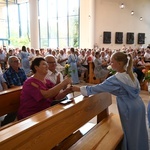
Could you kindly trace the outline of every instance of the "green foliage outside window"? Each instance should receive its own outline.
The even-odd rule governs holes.
[[[12,37],[9,39],[12,46],[17,47],[22,47],[22,45],[24,45],[28,47],[30,46],[30,42],[28,37],[27,36],[25,37],[19,37],[21,38]]]

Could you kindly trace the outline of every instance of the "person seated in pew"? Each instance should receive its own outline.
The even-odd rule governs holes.
[[[73,86],[72,89],[74,91],[80,91],[84,96],[88,96],[94,94],[96,94],[102,92],[108,92],[116,96],[117,104],[124,134],[124,137],[122,145],[122,149],[127,150],[149,150],[148,141],[148,136],[146,124],[146,115],[145,106],[140,96],[139,97],[140,89],[140,85],[138,79],[134,76],[132,68],[133,68],[132,56],[130,54],[126,54],[122,52],[115,52],[111,57],[111,62],[110,62],[113,69],[113,70],[117,71],[117,73],[108,78],[100,84],[95,85],[93,86],[89,86],[77,87]]]
[[[3,74],[0,74],[0,92],[1,92],[8,89],[5,79],[3,78]],[[5,119],[3,118],[6,116],[1,116],[0,119],[0,127],[1,125],[1,121]]]
[[[144,77],[144,73],[141,71],[146,67],[142,65],[142,66],[138,64],[138,62],[139,60],[135,58],[134,60],[133,58],[133,72],[137,74],[137,77],[140,83],[143,81]]]
[[[6,80],[4,79],[2,74],[0,74],[0,92],[4,90],[7,90],[8,88],[6,82]]]
[[[8,87],[9,88],[16,87],[14,86],[19,86],[23,85],[24,81],[28,78],[27,77],[24,70],[21,68],[20,67],[20,61],[18,57],[16,56],[10,56],[8,59],[9,68],[3,73],[3,77],[4,77],[7,83]]]
[[[47,55],[45,58],[46,61],[48,65],[48,72],[45,78],[48,80],[49,80],[55,85],[59,84],[59,83],[63,82],[64,79],[62,73],[58,71],[57,72],[56,66],[57,68],[57,63],[55,57],[52,55]],[[51,105],[54,105],[68,98],[66,97],[68,96],[64,97],[63,99],[53,101]],[[61,92],[62,92],[66,89],[67,85],[65,88],[60,91]]]
[[[44,77],[47,75],[48,69],[48,65],[46,61],[43,57],[37,57],[32,61],[31,65],[31,69],[34,74],[24,82],[20,98],[20,104],[17,117],[18,117],[18,120],[22,119],[34,114],[47,108],[50,107],[53,100],[58,100],[63,98],[72,91],[70,87],[66,88],[63,92],[60,93],[60,91],[66,87],[67,85],[71,83],[71,78],[67,78],[63,80],[64,81],[56,85],[49,80],[48,80]]]
[[[94,68],[94,74],[96,78],[101,80],[102,81],[103,81],[107,78],[109,74],[109,70],[103,68],[103,64],[100,58],[100,53],[98,52],[95,53]]]
[[[55,57],[52,55],[47,55],[45,58],[46,61],[48,65],[48,72],[46,76],[44,77],[49,80],[54,84],[57,85],[58,84],[64,80],[63,77],[62,73],[56,70],[58,69],[56,69],[57,63]]]
[[[8,88],[13,88],[17,86],[22,86],[24,82],[27,78],[27,77],[24,70],[21,68],[20,67],[20,61],[18,57],[16,56],[10,56],[8,59],[9,68],[3,73],[3,76],[6,81]],[[18,112],[13,112],[8,114],[7,114],[1,124],[1,126],[3,126],[14,121],[16,119],[17,113]]]

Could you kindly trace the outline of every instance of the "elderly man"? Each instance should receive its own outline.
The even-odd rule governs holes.
[[[47,74],[45,78],[49,80],[55,84],[55,85],[58,84],[64,80],[63,77],[62,73],[57,71],[56,69],[57,63],[54,56],[52,55],[47,55],[45,58],[45,59],[48,64],[49,69]],[[56,101],[57,100],[53,101],[53,104],[51,105],[54,105],[58,103],[63,100],[67,99],[67,97],[64,98],[64,99]]]
[[[27,77],[24,70],[20,68],[20,61],[18,57],[14,56],[10,56],[8,60],[9,68],[5,71],[3,75],[8,85],[8,88],[13,88],[11,87],[19,86],[23,85],[24,81],[28,78]]]
[[[6,81],[6,82],[8,86],[8,88],[12,88],[16,86],[20,86],[23,85],[24,82],[27,78],[25,73],[23,69],[20,68],[20,61],[18,57],[14,56],[10,56],[8,59],[9,68],[4,72],[3,76]],[[3,126],[15,120],[17,113],[18,112],[15,112],[7,114],[1,124],[1,126]]]
[[[54,83],[54,84],[58,84],[63,81],[63,77],[62,73],[57,71],[56,69],[57,65],[57,63],[54,56],[52,55],[47,55],[45,58],[45,59],[48,64],[49,70],[48,69],[48,74],[46,75],[46,79],[47,79]]]

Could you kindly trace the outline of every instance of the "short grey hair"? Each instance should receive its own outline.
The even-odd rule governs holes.
[[[45,60],[50,57],[55,59],[55,61],[56,61],[55,57],[52,55],[48,55],[44,57]]]
[[[15,58],[19,59],[18,60],[20,59],[16,56],[9,56],[8,61],[9,66],[12,62],[12,59]]]

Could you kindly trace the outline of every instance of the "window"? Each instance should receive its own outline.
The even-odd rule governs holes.
[[[78,47],[79,45],[79,0],[74,1],[70,0],[48,0],[42,1],[44,0],[39,0],[39,15],[40,21],[40,39],[41,43],[40,47],[45,47],[45,46],[53,48],[60,47],[66,47],[71,46]],[[47,45],[46,43],[47,41]]]
[[[38,0],[39,4],[39,25],[40,43],[40,47],[49,47],[53,48],[60,47],[66,47],[70,46],[77,47],[79,46],[79,0]],[[17,47],[24,45],[28,46],[30,43],[30,30],[29,26],[30,22],[29,17],[29,6],[28,2],[17,4],[16,2],[18,1],[11,1],[13,2],[8,1],[8,6],[5,0],[4,4],[0,4],[0,9],[1,13],[0,18],[0,39],[1,43],[9,43],[9,39],[12,46]]]

